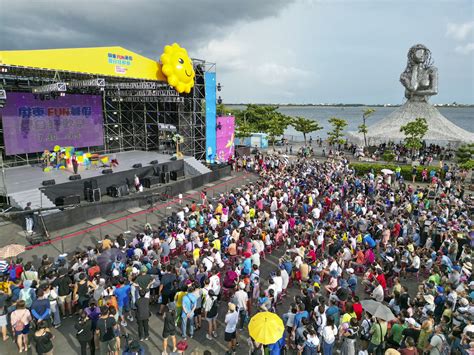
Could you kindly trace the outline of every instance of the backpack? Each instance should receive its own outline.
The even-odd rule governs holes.
[[[27,308],[31,307],[32,301],[33,303],[32,295],[32,291],[34,292],[32,288],[27,288],[29,289],[21,289],[19,295],[19,299],[25,301],[25,304]]]
[[[26,313],[26,311],[25,310],[23,314],[20,318],[14,325],[14,330],[17,332],[22,332],[24,329],[26,325],[22,320]]]
[[[211,308],[207,314],[207,318],[212,318],[216,316],[218,311],[218,303],[217,298],[214,298]]]
[[[440,338],[442,342],[439,348],[437,345],[436,348],[439,354],[442,355],[449,355],[450,353],[450,347],[444,335],[440,334],[436,334],[432,336],[435,337],[437,337],[436,336]]]
[[[369,341],[371,337],[370,332],[370,331],[372,324],[369,320],[364,320],[362,323],[362,325],[359,330],[359,336],[361,340]],[[366,329],[363,325],[364,321],[369,324],[368,325],[367,330]]]

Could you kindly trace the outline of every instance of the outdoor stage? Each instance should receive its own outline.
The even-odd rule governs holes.
[[[48,229],[53,230],[89,220],[103,215],[125,210],[136,207],[145,206],[158,201],[163,195],[174,196],[196,188],[230,175],[230,167],[226,165],[212,167],[212,171],[193,157],[186,157],[176,160],[170,160],[171,156],[154,152],[136,151],[129,151],[113,154],[120,164],[112,170],[112,174],[102,174],[103,167],[87,170],[80,170],[81,180],[70,181],[69,178],[73,173],[66,170],[56,170],[49,172],[43,172],[41,166],[27,166],[5,169],[5,177],[7,193],[11,205],[22,210],[28,202],[32,202],[32,209],[46,209],[42,214]],[[107,196],[107,189],[113,185],[128,185],[132,192],[134,176],[137,175],[142,182],[144,178],[156,176],[157,171],[182,172],[177,180],[171,180],[167,183],[159,183],[140,193],[132,193],[118,198]],[[85,183],[92,180],[96,180],[102,196],[102,200],[95,202],[89,202],[84,199],[84,191]],[[55,202],[58,198],[75,195],[80,198],[80,203],[71,208],[56,208]],[[42,186],[42,181],[54,179],[57,184],[48,186]],[[133,165],[142,163],[142,167],[133,169]],[[149,164],[153,160],[158,160],[158,164]],[[17,222],[23,222],[20,215]]]

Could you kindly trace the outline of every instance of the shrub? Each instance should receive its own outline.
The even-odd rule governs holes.
[[[472,159],[469,160],[463,163],[459,164],[459,166],[463,169],[470,170],[474,169],[474,160]]]
[[[382,155],[382,159],[388,162],[392,162],[394,160],[395,156],[395,154],[390,150],[386,150]]]
[[[350,164],[351,168],[355,169],[356,174],[360,176],[368,174],[372,169],[376,175],[378,173],[383,169],[389,169],[395,172],[397,165],[388,163],[363,163],[355,162]],[[416,178],[418,181],[421,180],[421,174],[424,168],[428,169],[428,173],[432,170],[436,171],[438,176],[440,176],[441,168],[434,166],[416,166],[417,174]],[[412,180],[412,166],[406,165],[400,165],[401,170],[401,174],[405,180]]]

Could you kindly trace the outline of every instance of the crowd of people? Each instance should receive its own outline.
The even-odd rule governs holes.
[[[431,191],[428,185],[421,187],[408,184],[388,184],[378,171],[358,177],[345,159],[320,162],[313,159],[288,160],[283,158],[258,154],[236,163],[238,168],[246,169],[260,176],[258,180],[210,200],[204,190],[199,200],[179,207],[178,211],[159,225],[146,225],[143,231],[131,239],[122,234],[114,237],[107,236],[95,246],[54,258],[44,255],[39,266],[20,259],[0,262],[0,326],[4,342],[11,337],[17,342],[19,352],[27,351],[32,340],[38,354],[52,354],[54,345],[53,327],[58,328],[66,318],[73,317],[82,354],[118,354],[123,347],[126,354],[143,353],[144,345],[150,339],[149,322],[151,317],[162,317],[162,354],[184,351],[196,332],[206,333],[207,342],[223,341],[217,327],[217,321],[225,323],[223,339],[226,343],[228,355],[236,352],[252,315],[262,311],[276,312],[282,319],[286,329],[280,340],[274,344],[260,344],[248,337],[250,354],[332,354],[338,352],[345,355],[360,354],[472,354],[474,350],[474,282],[472,278],[472,202],[453,188]],[[388,306],[395,317],[389,321],[366,312],[362,304],[367,298]],[[271,255],[270,273],[261,274],[262,265]],[[137,329],[138,339],[132,340],[126,337],[132,327]]]

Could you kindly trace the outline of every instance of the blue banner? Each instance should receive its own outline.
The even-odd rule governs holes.
[[[214,163],[216,151],[216,73],[211,73],[207,72],[209,73],[205,73],[205,88],[206,110],[206,161],[209,163]]]

